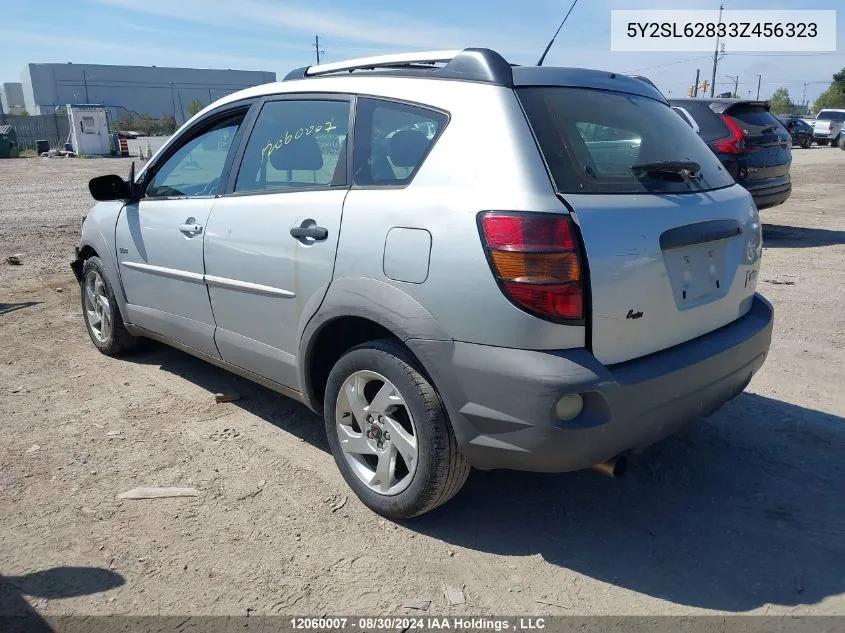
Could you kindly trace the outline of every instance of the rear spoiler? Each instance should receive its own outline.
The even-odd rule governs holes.
[[[729,99],[731,100],[714,101],[709,106],[712,111],[717,114],[724,114],[728,110],[738,105],[757,107],[761,107],[770,112],[770,103],[767,101],[740,99]]]

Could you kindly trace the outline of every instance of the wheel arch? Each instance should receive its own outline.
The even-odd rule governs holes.
[[[405,342],[414,339],[451,341],[436,319],[415,299],[400,289],[387,283],[367,278],[345,278],[332,282],[319,309],[302,329],[299,351],[299,381],[306,404],[316,412],[322,413],[324,392],[328,374],[336,361],[349,349],[367,341],[388,338],[401,342],[430,380],[431,374],[425,364]]]

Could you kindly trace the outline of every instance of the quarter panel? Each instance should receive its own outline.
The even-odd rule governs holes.
[[[335,279],[366,277],[390,284],[420,303],[450,336],[456,340],[527,349],[559,349],[584,346],[586,329],[578,325],[563,325],[542,320],[518,309],[501,293],[487,262],[476,223],[477,213],[487,210],[523,210],[566,214],[568,210],[553,192],[547,173],[514,92],[500,87],[465,85],[457,82],[449,84],[450,94],[437,94],[436,104],[450,113],[450,121],[410,185],[404,188],[352,188],[344,203],[343,224],[338,250]],[[397,227],[426,230],[432,237],[429,271],[423,283],[411,283],[390,279],[385,273],[382,248],[390,231]]]

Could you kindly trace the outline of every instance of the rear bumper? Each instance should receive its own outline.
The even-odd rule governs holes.
[[[784,184],[779,184],[774,186],[754,187],[746,187],[753,199],[758,210],[761,210],[770,207],[779,205],[785,202],[791,196],[791,181]],[[739,184],[744,185],[741,181]]]
[[[586,350],[530,351],[454,342],[411,340],[407,342],[429,371],[443,397],[462,452],[476,469],[500,468],[561,472],[586,468],[629,450],[643,449],[698,417],[706,416],[740,393],[763,363],[770,345],[774,309],[761,295],[756,295],[749,313],[729,325],[694,340],[644,358],[606,368]],[[556,401],[566,393],[582,393],[586,408],[574,421],[562,422],[554,415]]]

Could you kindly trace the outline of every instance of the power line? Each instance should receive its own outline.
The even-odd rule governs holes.
[[[639,72],[647,70],[651,70],[679,64],[706,58],[710,58],[709,54],[701,56],[695,57],[659,65],[649,67],[641,68],[625,71],[626,74],[629,73]]]

